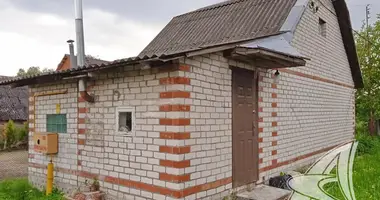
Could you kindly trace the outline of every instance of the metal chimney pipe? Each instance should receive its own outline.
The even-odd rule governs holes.
[[[84,37],[83,18],[83,11],[82,0],[75,0],[75,24],[76,30],[77,50],[77,64],[79,67],[83,67],[85,64],[85,50]]]
[[[81,67],[85,66],[85,53],[84,36],[83,19],[82,0],[75,0],[75,24],[76,28],[77,48],[77,67]],[[94,103],[93,102],[95,101],[94,97],[90,95],[87,91],[86,78],[80,78],[78,82],[78,89],[80,93],[81,98],[88,102]]]
[[[77,68],[77,61],[75,57],[74,47],[73,42],[74,44],[74,40],[68,40],[67,43],[69,44],[70,60],[70,64],[72,69],[75,68]]]

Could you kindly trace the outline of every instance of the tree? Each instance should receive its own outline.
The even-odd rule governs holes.
[[[45,68],[41,70],[40,67],[36,66],[31,66],[33,67],[29,67],[25,72],[25,69],[20,68],[17,74],[17,77],[30,76],[37,75],[43,73],[55,71],[52,69]]]
[[[364,88],[358,90],[356,94],[356,100],[357,124],[361,123],[367,125],[369,129],[369,133],[372,135],[375,135],[375,122],[380,116],[380,19],[378,16],[378,20],[373,24],[367,27],[363,26],[359,33],[355,36],[357,51],[361,68],[364,84]]]

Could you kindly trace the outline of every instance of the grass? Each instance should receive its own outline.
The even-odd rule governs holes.
[[[12,179],[14,180],[9,180],[1,181],[0,184],[0,200],[64,200],[63,196],[64,195],[57,190],[54,190],[52,194],[48,196],[47,196],[41,191],[35,188],[29,184],[27,179]]]
[[[359,143],[354,163],[353,170],[353,179],[355,195],[356,199],[380,199],[380,182],[378,179],[380,176],[380,138],[361,135],[360,134],[357,138]],[[332,195],[338,199],[344,199],[342,194],[336,182],[330,184],[326,184],[324,188]]]

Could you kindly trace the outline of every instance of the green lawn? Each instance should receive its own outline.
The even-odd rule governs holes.
[[[47,196],[46,197],[44,193],[33,187],[28,183],[27,179],[12,179],[14,180],[10,180],[0,181],[0,200],[64,200],[63,196],[60,192],[56,191],[54,191],[52,195]]]
[[[354,189],[355,193],[356,199],[361,200],[369,200],[373,199],[376,200],[380,199],[380,143],[380,139],[377,137],[374,138],[365,136],[359,136],[358,138],[359,144],[354,163],[353,176]],[[338,199],[344,199],[339,189],[337,184],[331,184],[324,187],[329,191],[329,193]]]

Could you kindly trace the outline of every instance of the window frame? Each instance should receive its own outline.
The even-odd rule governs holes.
[[[116,125],[115,129],[115,133],[119,135],[127,135],[125,136],[133,135],[135,134],[135,130],[136,124],[135,119],[136,121],[135,114],[135,108],[133,107],[117,107],[116,109],[115,118],[116,122],[115,125]],[[131,131],[129,132],[123,132],[119,131],[119,117],[120,113],[124,113],[122,112],[130,112],[131,114],[131,121],[132,119],[131,125],[132,123]]]
[[[57,114],[53,113],[55,114],[46,114],[46,132],[51,132],[61,134],[67,134],[68,132],[68,125],[67,114]],[[65,132],[60,132],[56,126],[56,130],[58,131],[54,131],[48,130],[48,127],[52,126],[54,124],[49,124],[49,122],[48,117],[51,116],[55,118],[59,116],[64,116],[65,120],[65,124],[62,124],[64,123],[58,124],[56,121],[54,125],[65,125],[66,129],[65,127]],[[56,118],[55,120],[57,120]]]
[[[318,23],[318,29],[319,35],[325,38],[327,37],[327,22],[321,18],[319,18]]]

